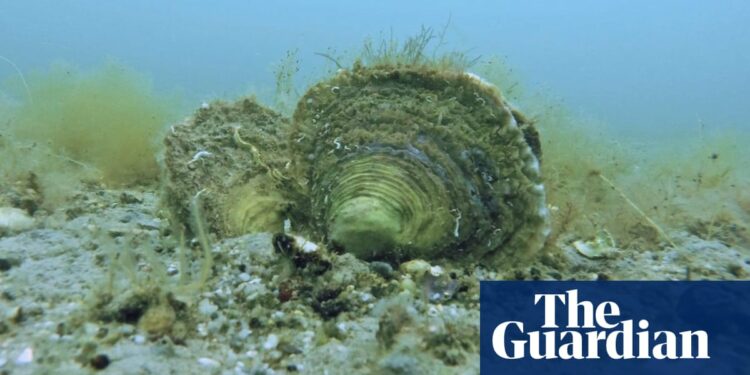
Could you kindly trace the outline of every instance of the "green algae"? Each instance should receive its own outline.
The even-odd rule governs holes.
[[[72,67],[61,65],[55,66],[48,72],[29,76],[29,87],[34,100],[24,103],[15,111],[11,131],[18,139],[35,141],[50,147],[52,151],[70,159],[92,167],[99,171],[104,181],[114,185],[124,185],[156,181],[159,173],[156,157],[158,145],[155,141],[169,122],[174,120],[176,104],[175,100],[155,95],[147,80],[125,66],[110,62],[100,69],[89,73],[81,73]]]

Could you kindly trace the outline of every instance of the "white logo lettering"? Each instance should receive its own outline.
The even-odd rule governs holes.
[[[675,332],[667,331],[649,332],[649,321],[644,319],[638,320],[636,333],[634,321],[630,319],[617,321],[621,314],[619,305],[612,301],[605,301],[596,305],[592,301],[579,300],[578,290],[573,289],[563,294],[534,294],[533,305],[541,304],[544,312],[544,323],[538,328],[546,330],[525,332],[523,321],[507,321],[500,324],[493,330],[492,341],[493,349],[500,358],[512,360],[526,358],[528,349],[528,357],[535,359],[561,359],[566,360],[601,359],[605,354],[599,352],[600,343],[604,345],[606,357],[619,360],[642,359],[709,359],[708,334],[704,330]],[[560,326],[557,317],[558,306],[567,308],[567,321],[563,331],[556,331]],[[506,340],[511,329],[515,338],[519,334],[527,339]],[[512,344],[512,352],[508,353],[508,345]],[[637,343],[637,357],[635,351],[635,343]]]

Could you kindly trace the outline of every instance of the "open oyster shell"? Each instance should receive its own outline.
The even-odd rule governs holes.
[[[300,100],[291,121],[247,99],[231,104],[213,103],[167,135],[166,169],[168,178],[167,201],[175,210],[178,220],[186,220],[191,196],[205,190],[204,207],[210,229],[222,237],[254,231],[280,231],[285,220],[291,220],[294,230],[365,259],[398,262],[413,258],[475,261],[490,258],[500,263],[525,258],[540,248],[547,233],[547,211],[539,166],[541,153],[537,131],[530,122],[506,103],[497,89],[472,74],[434,69],[422,66],[364,66],[357,64],[350,70],[341,70],[337,75],[310,88]]]
[[[298,174],[306,179],[310,196],[306,222],[313,231],[322,234],[330,244],[363,258],[396,260],[441,257],[477,259],[501,249],[519,256],[540,248],[546,229],[547,213],[539,166],[539,144],[537,131],[517,112],[511,109],[496,89],[470,74],[409,66],[383,66],[368,68],[356,64],[352,71],[342,71],[336,76],[311,88],[301,99],[293,118],[291,148]]]

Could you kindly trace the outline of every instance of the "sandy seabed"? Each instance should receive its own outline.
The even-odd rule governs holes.
[[[496,271],[480,267],[458,269],[445,262],[413,261],[396,269],[384,263],[366,263],[346,254],[327,254],[325,259],[289,259],[274,249],[271,233],[250,234],[213,243],[213,267],[210,279],[197,286],[203,259],[197,245],[183,261],[165,219],[160,218],[157,193],[146,190],[108,190],[92,186],[53,212],[37,214],[32,228],[0,237],[0,374],[76,374],[100,372],[114,374],[270,374],[300,373],[323,374],[473,374],[479,372],[479,279],[600,280],[626,280],[745,279],[750,271],[750,249],[730,247],[717,240],[706,241],[686,232],[669,232],[677,247],[640,251],[613,248],[595,257],[586,256],[572,243],[561,243],[555,253],[544,254],[528,266]]]

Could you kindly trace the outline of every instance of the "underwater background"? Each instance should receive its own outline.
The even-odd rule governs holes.
[[[744,280],[750,278],[750,5],[745,1],[500,1],[258,2],[252,1],[106,2],[0,1],[0,373],[211,373],[446,374],[478,372],[479,280]],[[447,183],[431,174],[430,167],[467,180]],[[387,238],[393,221],[412,237]],[[361,201],[355,193],[372,188],[374,199]],[[470,210],[487,206],[494,222]],[[459,200],[464,184],[477,199]],[[422,148],[392,151],[400,142]],[[404,214],[388,211],[389,204],[401,204]],[[376,156],[356,151],[371,144]],[[505,224],[518,227],[505,235]],[[330,238],[345,238],[347,247]]]
[[[178,90],[189,103],[220,97],[229,98],[274,86],[274,66],[290,51],[297,51],[301,70],[298,84],[300,91],[328,67],[328,61],[313,54],[333,50],[356,55],[364,38],[383,36],[403,39],[416,33],[422,25],[440,29],[447,24],[444,51],[460,50],[473,57],[500,56],[529,90],[562,99],[568,107],[618,130],[684,133],[702,122],[711,127],[743,127],[750,115],[746,100],[750,94],[750,52],[748,48],[750,5],[743,1],[587,1],[567,2],[529,1],[475,1],[464,3],[449,1],[391,1],[351,3],[338,1],[290,2],[221,1],[209,4],[197,1],[173,2],[130,1],[126,2],[70,1],[3,2],[0,17],[0,42],[2,53],[26,73],[48,69],[52,62],[65,61],[83,70],[93,69],[111,58],[149,77],[158,91]],[[6,81],[17,76],[11,67],[3,63],[0,74]]]

